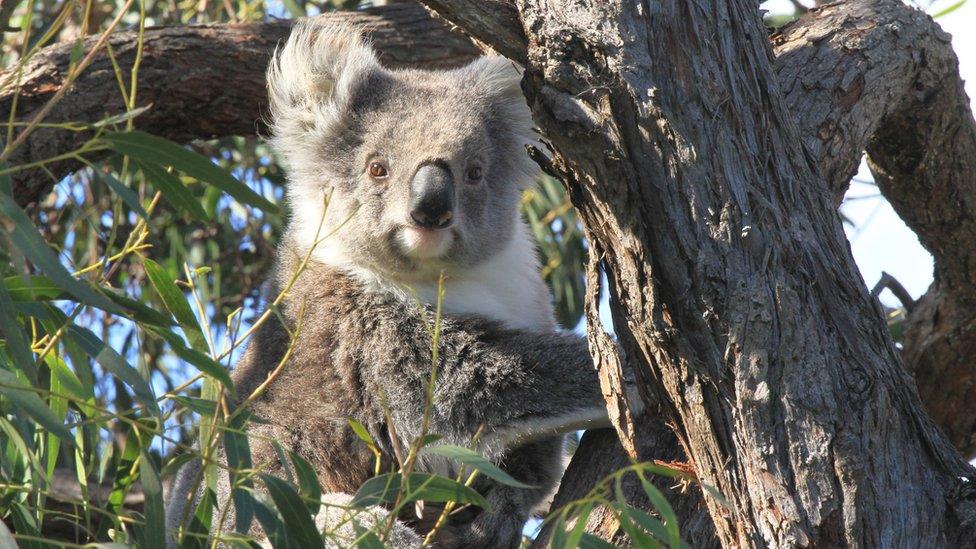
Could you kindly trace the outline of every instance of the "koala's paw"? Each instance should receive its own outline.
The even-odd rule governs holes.
[[[327,549],[338,549],[351,546],[363,530],[372,530],[378,526],[384,529],[389,516],[388,510],[374,505],[363,510],[349,508],[352,495],[341,493],[329,493],[322,496],[322,506],[315,520],[317,529],[328,534],[325,545]],[[421,547],[422,541],[419,535],[408,526],[396,520],[385,541],[385,546],[390,549],[415,549]]]
[[[483,548],[516,549],[521,545],[523,527],[526,520],[519,514],[493,514],[482,513],[476,520],[465,526],[456,529],[453,535],[457,540],[455,547],[468,549]]]

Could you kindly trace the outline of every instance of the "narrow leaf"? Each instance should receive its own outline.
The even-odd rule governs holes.
[[[17,317],[11,297],[5,285],[0,285],[0,333],[4,337],[6,349],[18,369],[23,372],[31,383],[37,383],[37,370],[32,352],[25,332]]]
[[[182,339],[177,335],[167,330],[149,326],[144,326],[145,330],[158,336],[166,341],[170,345],[170,349],[180,358],[221,383],[231,394],[235,394],[235,387],[227,369],[207,355],[186,347]]]
[[[469,487],[449,478],[423,473],[416,472],[409,475],[407,484],[404,488],[405,501],[455,502],[465,504],[473,504],[486,509],[491,507],[481,494]],[[388,473],[371,478],[359,488],[350,505],[361,508],[395,502],[401,488],[402,475],[398,473]]]
[[[173,315],[183,330],[192,348],[201,353],[206,353],[210,351],[205,337],[197,319],[189,305],[186,297],[169,275],[159,264],[148,258],[144,258],[144,264],[145,270],[152,285],[163,301],[166,307]]]
[[[260,474],[261,478],[276,506],[288,530],[290,540],[298,546],[304,548],[320,548],[324,547],[322,536],[318,532],[308,509],[298,494],[289,484],[284,481],[266,474]]]
[[[136,193],[117,178],[114,174],[102,171],[98,169],[92,169],[93,173],[107,185],[132,211],[137,213],[141,218],[147,221],[149,220],[149,215],[142,206]]]
[[[178,177],[166,171],[163,167],[147,162],[136,161],[145,176],[163,195],[169,202],[179,209],[184,211],[194,218],[201,221],[207,221],[209,217],[200,203]]]
[[[581,538],[578,547],[581,549],[617,549],[617,547],[594,535],[586,533],[584,533]]]
[[[207,158],[161,137],[138,131],[122,133],[107,133],[103,137],[115,150],[141,161],[175,168],[197,179],[219,188],[239,201],[259,208],[272,214],[278,211],[275,205],[239,181],[224,169],[216,165]]]
[[[295,473],[298,481],[299,493],[305,501],[311,515],[316,516],[321,506],[322,491],[316,474],[314,468],[303,458],[295,452],[289,451],[289,457],[294,467]]]
[[[56,435],[65,443],[73,446],[73,438],[69,430],[57,416],[38,395],[34,390],[8,370],[0,369],[0,393],[11,401],[15,407],[20,409],[48,431]]]
[[[141,535],[141,547],[156,549],[164,549],[166,545],[165,516],[162,485],[159,475],[152,461],[144,451],[141,455],[139,467],[140,477],[144,498],[144,524],[140,531]]]
[[[76,325],[68,326],[68,335],[78,344],[80,348],[106,370],[127,385],[132,389],[137,401],[144,405],[151,414],[157,416],[161,415],[160,411],[151,387],[147,381],[120,355],[89,330]]]
[[[58,257],[47,244],[21,208],[6,194],[0,192],[0,217],[5,216],[13,225],[9,237],[20,252],[51,278],[53,282],[85,304],[92,305],[114,314],[124,314],[121,309],[89,286],[76,278],[64,268]]]
[[[421,454],[431,454],[451,458],[473,469],[477,469],[482,474],[505,485],[521,488],[530,488],[532,487],[515,479],[482,456],[472,450],[463,447],[445,444],[425,447],[421,450]]]

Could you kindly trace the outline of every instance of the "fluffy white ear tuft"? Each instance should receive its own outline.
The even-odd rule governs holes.
[[[462,80],[470,80],[464,84],[475,84],[488,93],[490,97],[497,101],[514,101],[524,105],[525,101],[521,88],[521,70],[511,61],[501,56],[486,56],[477,59],[464,67],[460,69]]]
[[[495,56],[482,57],[459,69],[459,84],[463,86],[474,86],[486,95],[489,107],[496,122],[496,128],[503,128],[513,140],[512,144],[516,149],[510,159],[520,176],[517,182],[523,188],[533,184],[538,173],[538,166],[530,159],[523,149],[524,145],[537,143],[538,137],[535,132],[530,110],[521,88],[522,70],[511,61],[503,57]]]
[[[286,43],[276,49],[267,72],[267,81],[272,127],[275,141],[288,157],[289,141],[302,138],[316,130],[326,131],[328,126],[339,119],[351,101],[357,88],[372,72],[382,70],[371,47],[366,43],[359,29],[347,24],[321,23],[313,19],[305,19],[296,23]]]

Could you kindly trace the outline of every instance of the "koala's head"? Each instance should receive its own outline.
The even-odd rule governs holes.
[[[470,268],[507,247],[520,220],[518,208],[522,190],[533,181],[535,167],[523,148],[532,138],[531,118],[520,89],[518,71],[505,58],[481,58],[464,67],[446,71],[390,70],[383,67],[355,28],[301,22],[274,58],[268,76],[274,146],[289,170],[287,195],[293,213],[288,233],[305,247],[320,239],[313,256],[330,263],[366,268],[407,281],[429,279],[444,270]]]

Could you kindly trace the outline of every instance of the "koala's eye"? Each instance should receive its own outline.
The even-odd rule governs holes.
[[[368,169],[368,173],[372,178],[377,179],[385,179],[388,175],[388,171],[385,165],[381,162],[377,161],[374,161],[369,164]]]
[[[466,174],[466,178],[471,182],[477,182],[481,180],[483,176],[482,168],[477,166],[469,168]]]

